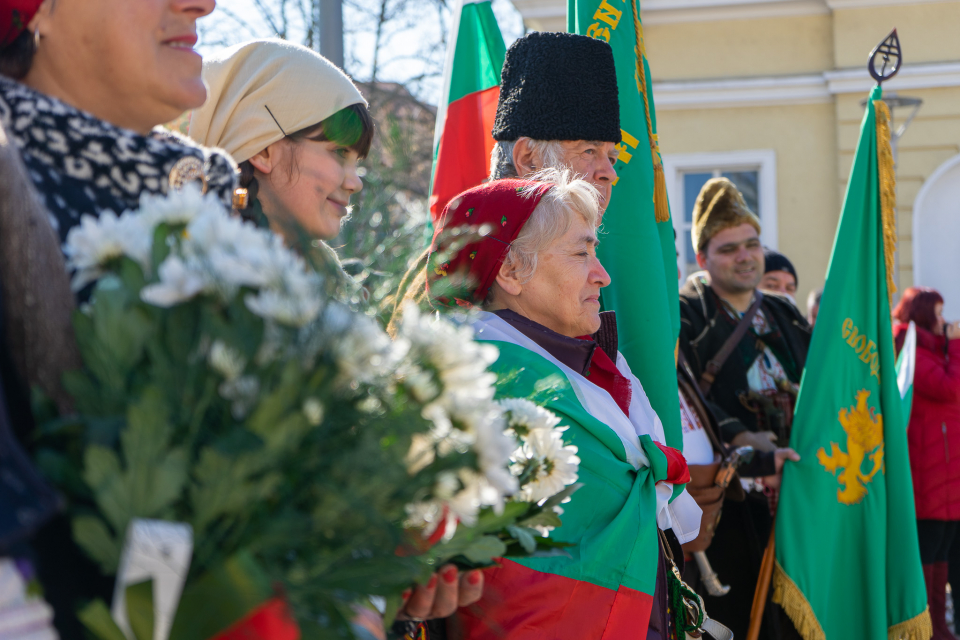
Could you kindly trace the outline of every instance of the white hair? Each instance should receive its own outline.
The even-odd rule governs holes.
[[[566,168],[564,161],[564,149],[560,140],[535,140],[524,136],[515,141],[497,141],[491,153],[490,174],[490,180],[520,177],[513,161],[513,151],[518,141],[527,140],[532,151],[538,157],[542,166],[538,169],[554,169],[561,170]]]
[[[536,271],[538,254],[569,231],[578,216],[593,230],[600,218],[600,193],[592,184],[575,176],[570,170],[545,169],[528,178],[554,186],[544,195],[521,230],[518,236],[511,244],[503,263],[512,267],[521,284],[529,281]]]

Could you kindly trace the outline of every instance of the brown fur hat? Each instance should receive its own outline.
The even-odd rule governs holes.
[[[704,251],[709,240],[720,231],[746,223],[752,225],[760,234],[761,228],[759,218],[747,206],[740,191],[729,179],[720,177],[709,180],[700,191],[693,209],[693,226],[691,232],[692,244],[698,253]]]

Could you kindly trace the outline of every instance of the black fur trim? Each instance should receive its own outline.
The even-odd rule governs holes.
[[[513,141],[526,136],[536,140],[579,140],[621,142],[617,79],[612,49],[606,42],[580,35],[556,32],[533,32],[517,40],[507,52],[503,68],[498,108],[492,133],[494,140]]]

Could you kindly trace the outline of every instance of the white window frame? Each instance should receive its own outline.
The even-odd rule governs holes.
[[[777,186],[776,153],[770,149],[723,152],[680,154],[666,154],[662,156],[668,195],[671,206],[673,224],[679,238],[684,237],[684,213],[685,209],[683,177],[685,173],[707,172],[758,171],[758,197],[761,225],[761,242],[771,249],[778,249],[777,212]],[[685,260],[678,258],[678,266],[683,278],[687,277]]]

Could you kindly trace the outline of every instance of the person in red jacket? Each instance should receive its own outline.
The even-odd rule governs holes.
[[[943,298],[935,289],[911,286],[893,312],[897,323],[894,328],[897,350],[901,348],[910,320],[916,323],[917,343],[913,403],[908,429],[908,438],[914,490],[920,552],[928,595],[928,602],[934,629],[933,640],[950,640],[954,638],[945,620],[945,593],[948,576],[948,559],[951,546],[955,541],[960,542],[960,321],[949,324],[942,318]]]

